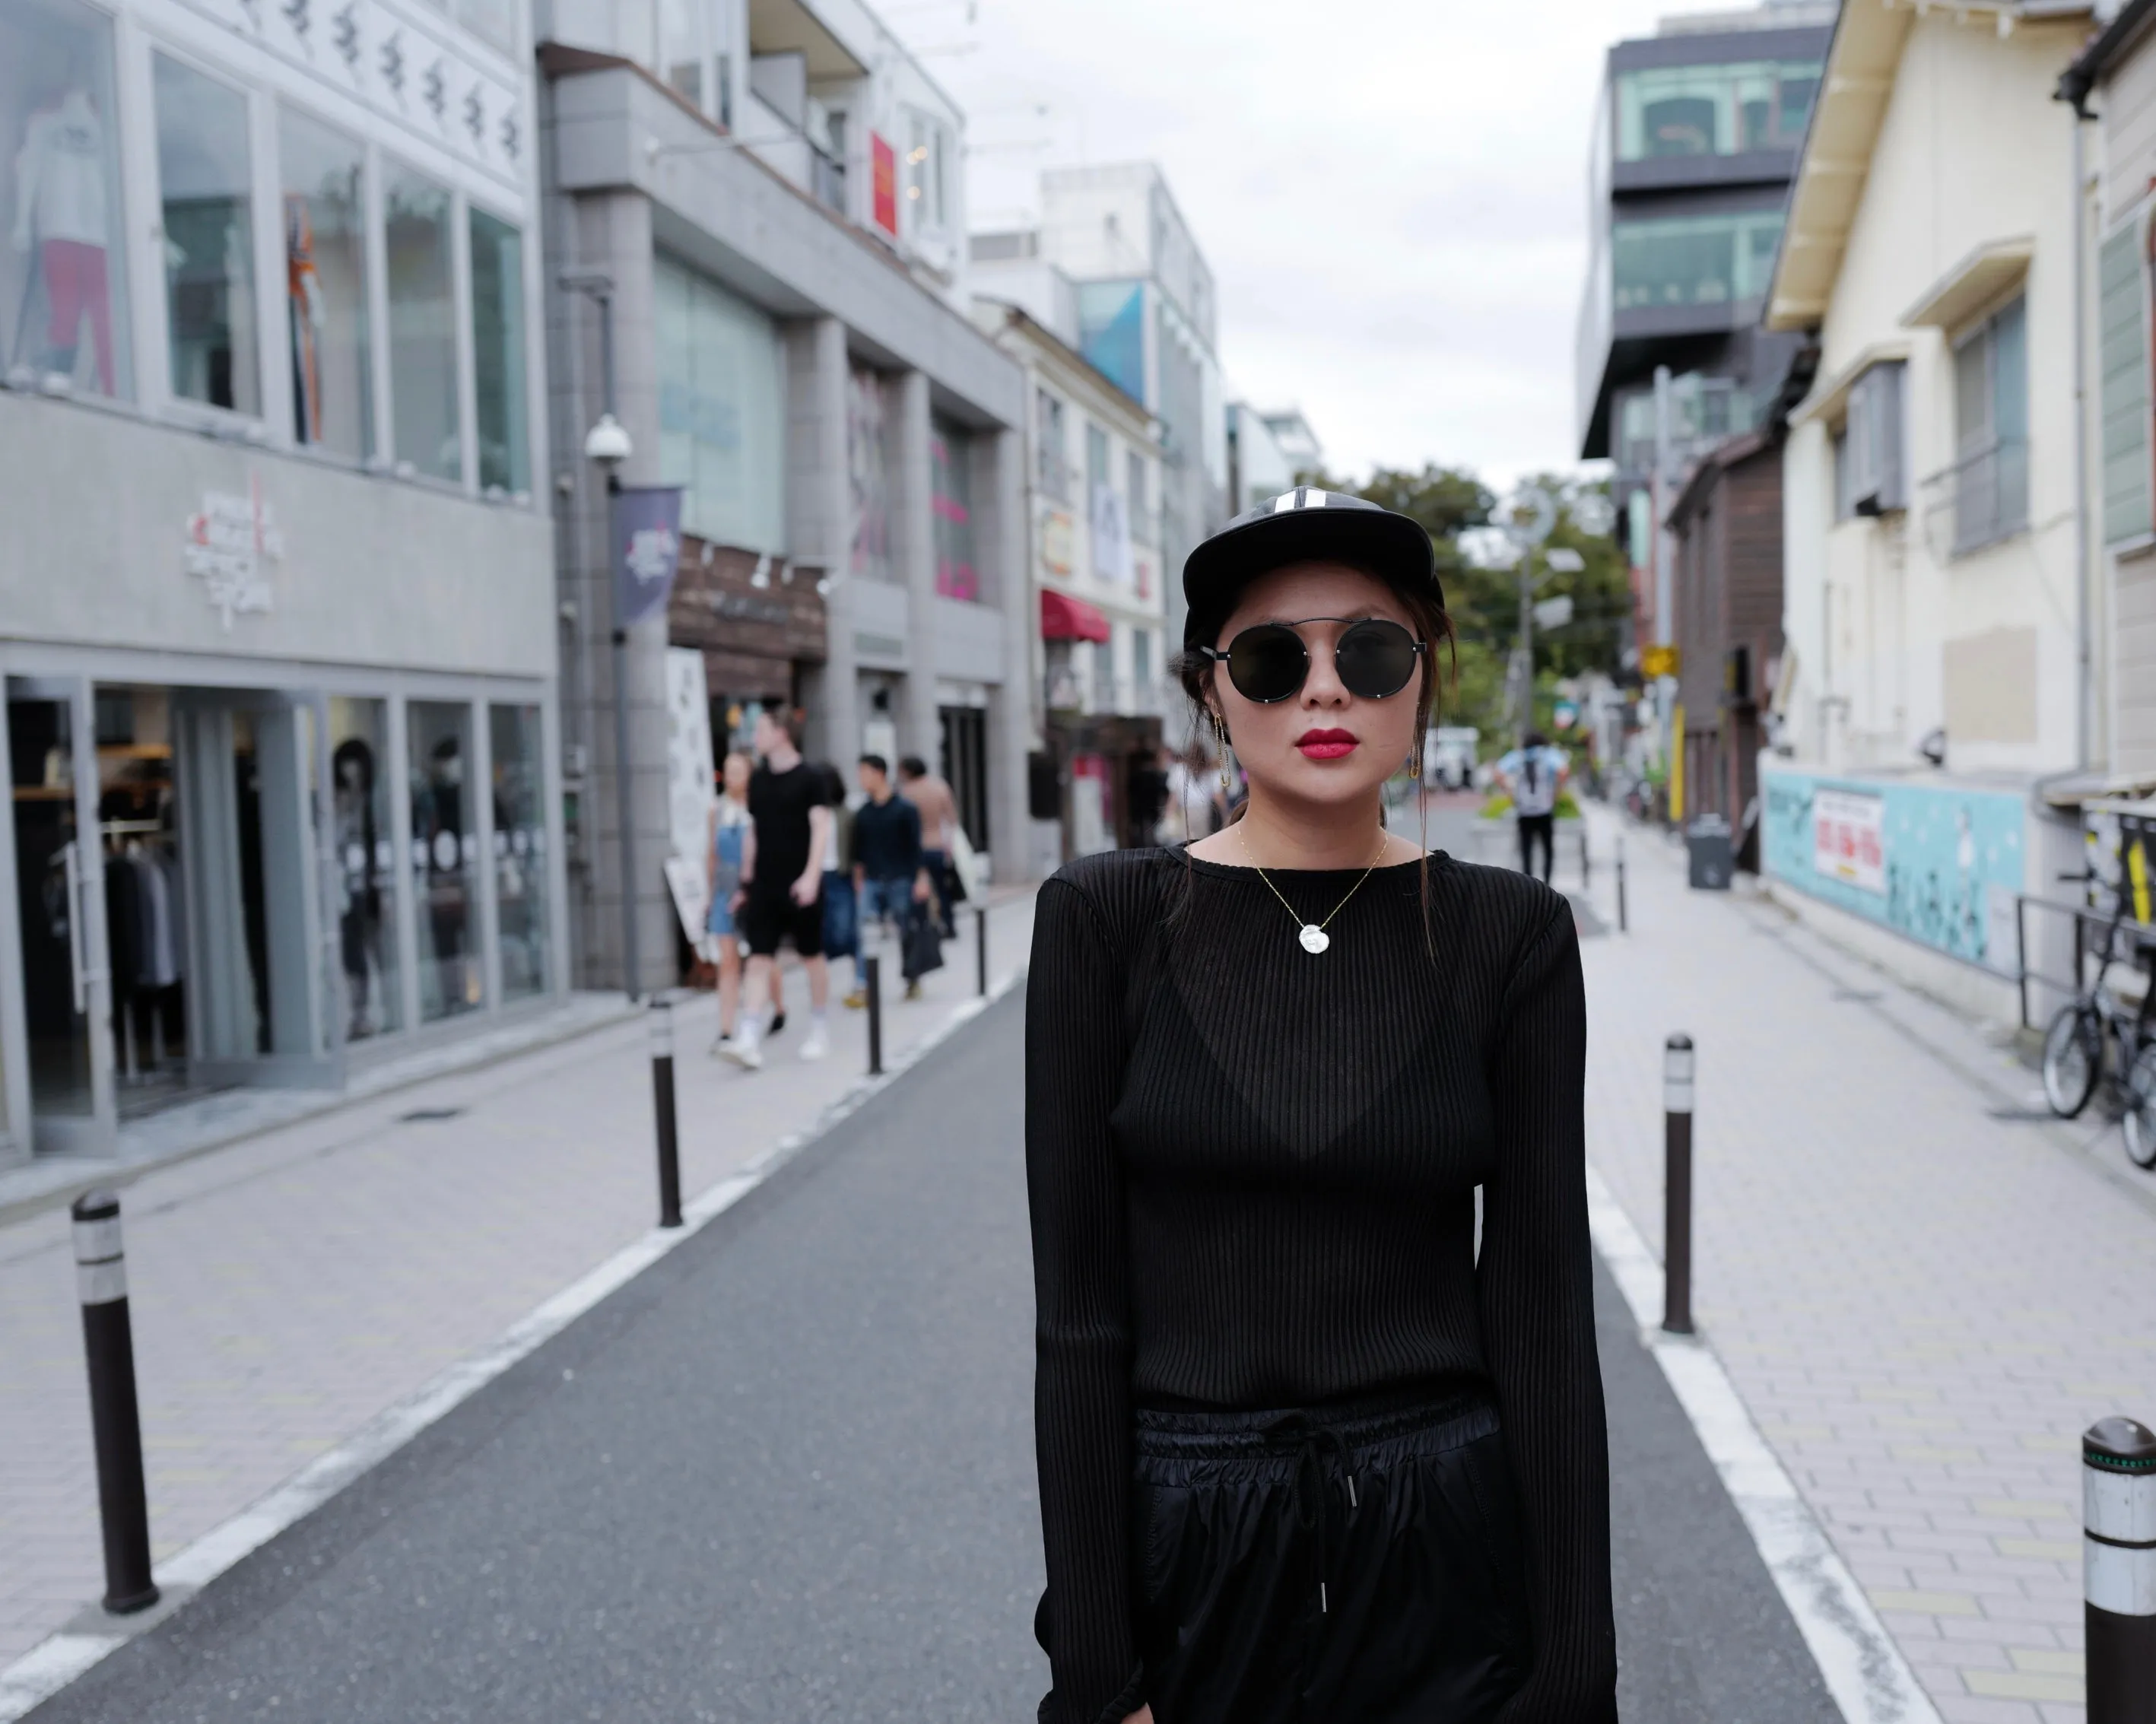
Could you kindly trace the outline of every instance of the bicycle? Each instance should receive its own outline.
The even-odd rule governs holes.
[[[2129,1157],[2142,1168],[2156,1167],[2156,976],[2153,976],[2136,1011],[2128,1012],[2105,986],[2108,971],[2118,957],[2118,934],[2127,921],[2128,895],[2123,880],[2098,951],[2096,976],[2053,1019],[2045,1035],[2042,1075],[2046,1098],[2054,1114],[2063,1119],[2075,1119],[2086,1109],[2105,1072],[2107,1048],[2112,1050],[2112,1067],[2123,1101],[2122,1126]],[[2156,947],[2136,938],[2136,961],[2145,966]],[[2092,870],[2060,875],[2062,880],[2087,883],[2097,878]]]

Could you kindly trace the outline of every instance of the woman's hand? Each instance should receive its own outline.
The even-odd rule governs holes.
[[[1123,1724],[1153,1724],[1153,1716],[1149,1704],[1129,1716],[1123,1721]]]

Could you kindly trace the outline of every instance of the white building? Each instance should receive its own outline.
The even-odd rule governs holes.
[[[968,834],[1004,879],[1024,875],[1031,593],[1024,564],[1022,370],[971,323],[963,293],[963,116],[900,43],[858,0],[713,0],[623,8],[601,0],[542,0],[551,275],[572,284],[552,300],[556,435],[570,449],[603,408],[601,290],[609,296],[615,334],[617,410],[634,444],[624,483],[683,487],[683,567],[669,613],[627,631],[636,947],[644,984],[674,979],[675,914],[660,867],[669,844],[665,654],[670,646],[701,654],[717,742],[745,742],[757,711],[770,706],[805,711],[810,756],[848,763],[863,751],[919,756],[951,778]],[[573,459],[556,475],[572,761],[582,768],[570,883],[579,974],[595,983],[622,975],[624,944],[604,478]]]
[[[1227,418],[1229,481],[1227,509],[1231,518],[1295,487],[1298,473],[1319,470],[1322,464],[1322,449],[1299,411],[1273,414],[1260,413],[1239,400],[1228,404]]]
[[[1160,542],[1161,464],[1156,424],[1143,406],[1086,360],[1074,345],[1075,327],[1052,328],[1016,305],[977,299],[975,321],[1024,367],[1029,385],[1026,462],[1029,561],[1035,591],[1031,714],[1036,780],[1055,786],[1054,806],[1033,808],[1036,866],[1047,872],[1071,856],[1151,838],[1133,833],[1146,812],[1142,789],[1134,819],[1130,774],[1153,767],[1168,690],[1165,664],[1177,647],[1166,635],[1168,577]]]
[[[566,988],[551,525],[536,495],[550,467],[542,396],[536,118],[526,14],[509,0],[298,0],[269,7],[234,0],[21,0],[0,10],[0,465],[11,505],[0,544],[0,670],[7,682],[0,850],[0,1162],[47,1148],[109,1152],[146,1112],[230,1085],[337,1086],[351,1066],[405,1044],[546,1008]]]
[[[1866,921],[1902,937],[1881,947],[1974,1004],[2011,1013],[2012,989],[1979,976],[2013,972],[2015,900],[2078,860],[2077,836],[2046,811],[2042,787],[2086,765],[2092,686],[2082,661],[2081,616],[2089,600],[2082,553],[2076,434],[2074,120],[2051,90],[2089,31],[2087,10],[2007,3],[1928,8],[1896,0],[1842,11],[1794,183],[1765,315],[1770,330],[1804,331],[1820,349],[1814,383],[1790,416],[1784,474],[1785,636],[1776,705],[1788,759],[1763,777],[1767,870],[1801,906],[1859,931]],[[1923,947],[1964,966],[1933,964]]]

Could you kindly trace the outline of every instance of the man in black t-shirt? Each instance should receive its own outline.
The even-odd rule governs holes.
[[[747,1070],[762,1067],[761,1044],[779,942],[790,936],[808,975],[812,1008],[811,1029],[799,1054],[805,1060],[820,1060],[829,1052],[828,1019],[829,973],[822,945],[824,858],[831,837],[824,775],[803,762],[791,724],[767,708],[757,720],[753,747],[761,763],[751,777],[748,795],[751,829],[744,838],[741,884],[733,902],[736,921],[751,951],[742,1009],[736,1034],[722,1051]]]

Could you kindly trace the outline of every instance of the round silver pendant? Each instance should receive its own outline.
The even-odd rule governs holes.
[[[1330,946],[1329,937],[1322,929],[1316,925],[1304,925],[1301,929],[1298,937],[1301,945],[1306,952],[1315,955],[1324,952]]]

